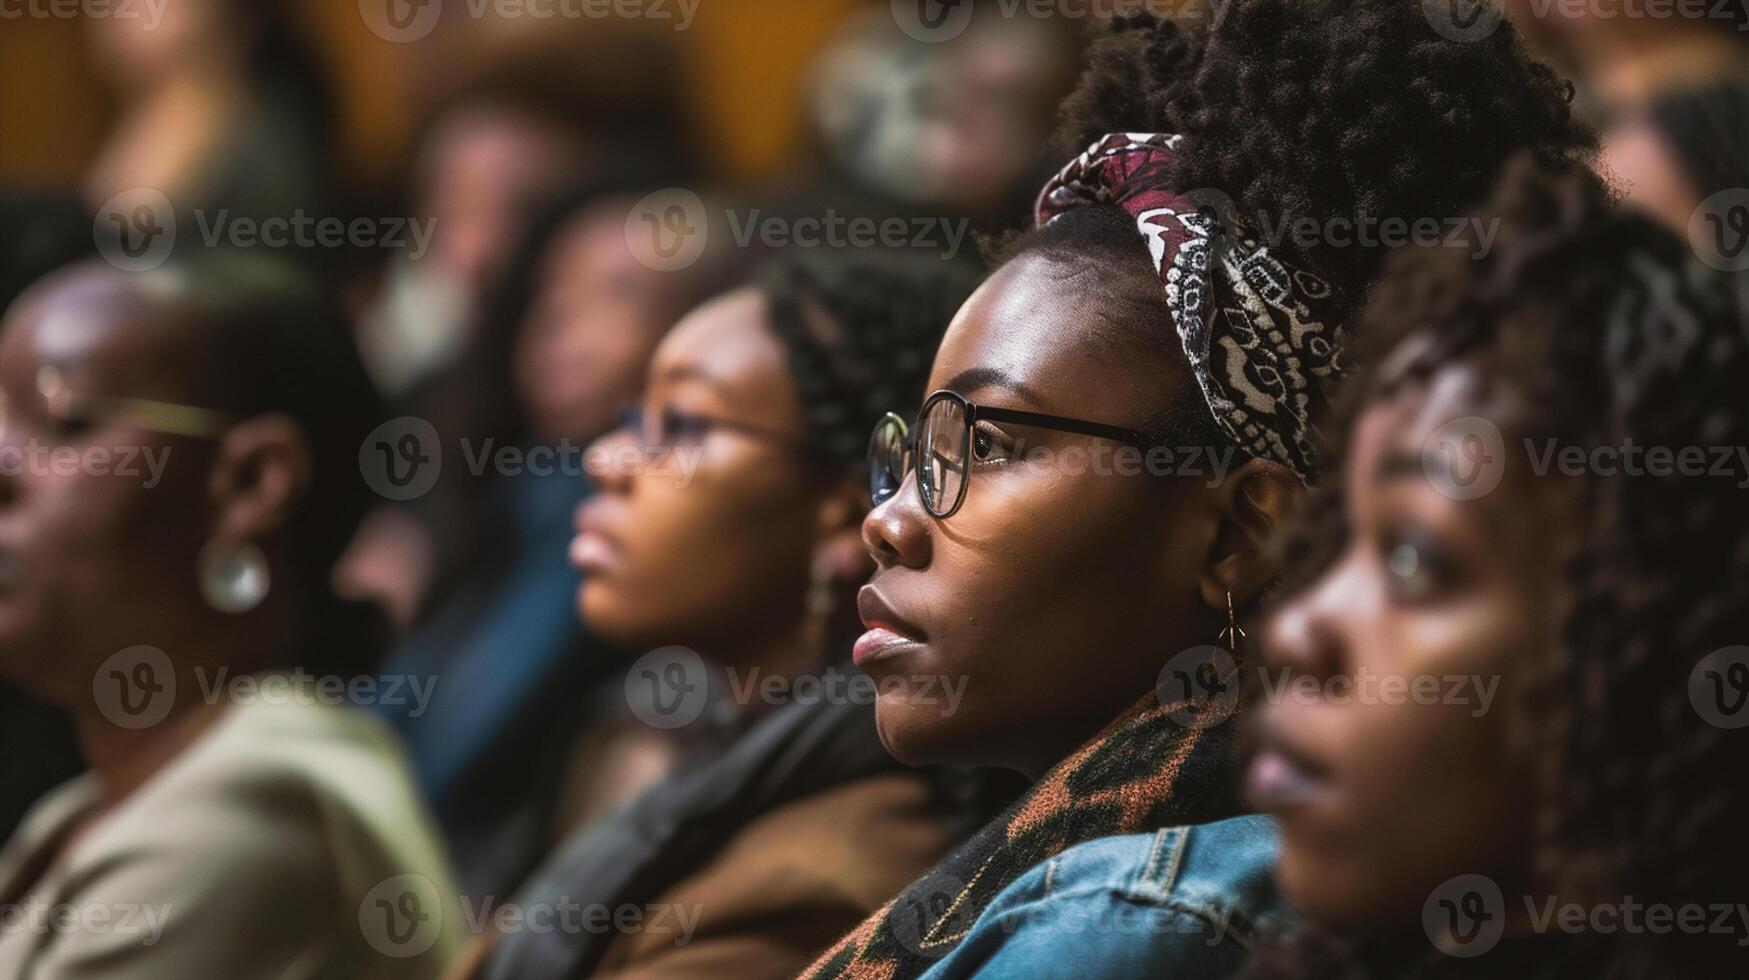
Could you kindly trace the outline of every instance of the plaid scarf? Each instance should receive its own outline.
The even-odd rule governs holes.
[[[1151,693],[1048,773],[1013,806],[817,960],[802,976],[851,980],[903,980],[919,976],[954,948],[995,896],[1026,871],[1080,842],[1171,826],[1206,823],[1240,813],[1235,774],[1232,705],[1209,699],[1165,702]]]

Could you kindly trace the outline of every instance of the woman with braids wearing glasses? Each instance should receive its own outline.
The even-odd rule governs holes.
[[[392,734],[358,707],[344,704],[352,681],[373,671],[378,650],[375,608],[346,604],[331,592],[328,575],[368,504],[358,453],[381,413],[343,318],[310,283],[267,261],[210,253],[134,274],[97,264],[74,267],[38,283],[9,309],[0,338],[0,386],[5,406],[0,483],[0,675],[69,714],[92,772],[44,797],[0,854],[0,907],[18,912],[0,933],[0,976],[36,980],[199,978],[428,978],[458,947],[442,852]]]
[[[867,503],[865,452],[869,427],[884,411],[920,398],[928,361],[950,316],[974,286],[976,275],[927,254],[798,252],[777,260],[755,284],[726,294],[688,315],[660,342],[640,404],[629,411],[620,430],[596,443],[598,492],[579,509],[572,558],[585,573],[579,607],[593,632],[611,642],[645,652],[626,676],[625,697],[647,734],[642,755],[619,753],[620,767],[670,772],[624,810],[585,827],[536,873],[513,905],[644,910],[642,921],[605,930],[506,931],[477,975],[497,980],[565,980],[577,976],[790,978],[826,945],[888,899],[991,812],[963,795],[980,781],[909,770],[885,753],[874,728],[872,683],[843,663],[855,630],[853,594],[869,572],[858,531]],[[947,692],[936,687],[936,711],[952,711]]]
[[[1334,0],[1240,0],[1211,24],[1181,27],[1143,15],[1119,20],[1065,110],[1067,142],[1083,150],[1039,195],[1038,225],[960,311],[941,343],[917,421],[886,420],[872,443],[875,507],[862,528],[878,570],[858,602],[867,631],[855,647],[857,664],[882,684],[876,713],[884,744],[907,763],[1004,766],[1035,781],[1027,796],[819,959],[809,976],[867,978],[974,975],[1061,976],[1068,956],[1077,975],[1218,977],[1233,971],[1268,902],[1269,827],[1259,819],[1214,831],[1161,831],[1241,814],[1232,746],[1233,704],[1254,606],[1279,572],[1268,551],[1316,466],[1314,419],[1346,365],[1344,325],[1379,267],[1381,227],[1465,214],[1510,154],[1527,146],[1552,161],[1589,148],[1554,74],[1527,61],[1509,28],[1473,44],[1442,40],[1415,5]],[[890,682],[895,676],[948,675],[965,683],[963,703],[951,717],[931,713]],[[1104,850],[1063,852],[1084,840],[1127,834]]]
[[[1271,619],[1264,645],[1270,673],[1318,692],[1357,675],[1486,679],[1498,688],[1490,710],[1473,698],[1366,705],[1313,697],[1277,699],[1262,711],[1249,795],[1281,822],[1280,886],[1314,928],[1258,957],[1258,978],[1580,978],[1606,980],[1743,977],[1749,958],[1743,892],[1749,884],[1749,790],[1741,779],[1749,727],[1749,514],[1742,470],[1716,471],[1719,448],[1735,457],[1749,442],[1741,379],[1749,368],[1749,282],[1716,274],[1650,216],[1613,211],[1590,175],[1555,178],[1520,172],[1506,182],[1487,213],[1500,229],[1493,251],[1480,262],[1430,250],[1394,264],[1361,320],[1378,353],[1371,373],[1355,379],[1342,482],[1314,513],[1305,579]],[[1449,451],[1472,437],[1482,452]]]

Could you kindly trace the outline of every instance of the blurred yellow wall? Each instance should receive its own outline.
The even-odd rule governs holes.
[[[699,0],[695,20],[685,32],[644,24],[630,27],[669,34],[688,78],[692,114],[712,155],[711,168],[731,178],[756,178],[774,172],[798,135],[801,78],[821,45],[851,10],[872,0]],[[434,35],[413,44],[395,44],[378,37],[363,24],[359,0],[294,0],[332,73],[341,101],[347,159],[361,180],[381,180],[393,173],[418,110],[433,90],[504,47],[537,35],[551,35],[559,22],[529,18],[490,22],[451,16]],[[75,187],[108,122],[109,98],[90,69],[78,20],[22,17],[0,20],[0,181]],[[573,21],[566,29],[589,32],[629,29],[608,21]]]

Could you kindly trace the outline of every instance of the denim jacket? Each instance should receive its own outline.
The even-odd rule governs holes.
[[[922,980],[950,980],[961,977],[1096,980],[1148,977],[1172,980],[1220,980],[1237,974],[1258,934],[1287,927],[1291,916],[1275,889],[1270,872],[1279,846],[1276,825],[1265,816],[1250,815],[1199,826],[1164,829],[1152,834],[1104,838],[1078,845],[1031,869],[997,896],[956,949],[928,971]]]

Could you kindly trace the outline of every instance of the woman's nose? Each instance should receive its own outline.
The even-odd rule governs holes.
[[[870,511],[862,523],[861,531],[864,544],[880,569],[895,566],[921,568],[928,564],[931,546],[932,518],[924,510],[915,484],[916,476],[915,470],[906,476],[896,493]]]
[[[1275,611],[1266,626],[1263,645],[1265,660],[1270,665],[1287,669],[1298,675],[1325,678],[1339,674],[1343,670],[1344,656],[1340,618],[1345,601],[1342,594],[1350,587],[1340,566],[1335,566],[1308,589]]]
[[[587,471],[600,492],[624,493],[629,490],[632,477],[638,468],[630,463],[642,456],[641,442],[628,426],[622,425],[593,442],[588,449],[589,464]]]

